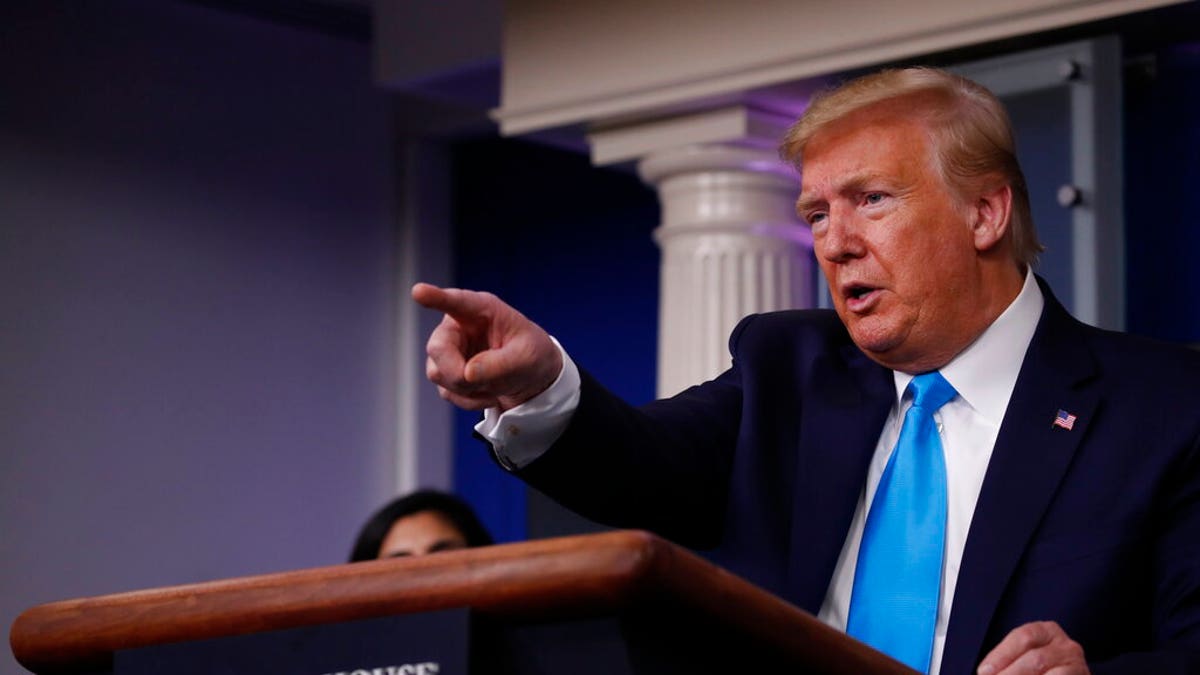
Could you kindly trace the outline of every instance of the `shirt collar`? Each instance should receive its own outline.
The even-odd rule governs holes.
[[[963,400],[985,418],[998,426],[1002,420],[1028,347],[1031,341],[1044,306],[1044,298],[1033,274],[1029,268],[1021,292],[998,318],[971,344],[940,369],[941,374],[955,389]],[[898,401],[902,400],[904,391],[914,376],[898,371],[893,371]]]

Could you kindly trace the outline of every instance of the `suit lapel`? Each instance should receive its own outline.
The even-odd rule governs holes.
[[[1090,385],[1097,371],[1078,324],[1069,316],[1043,285],[1046,306],[1020,372],[989,463],[969,531],[953,601],[941,673],[972,673],[1005,588],[1069,466],[1078,444],[1085,436],[1099,401],[1098,388]],[[1053,424],[1059,409],[1076,416],[1070,431]]]
[[[789,564],[789,595],[798,605],[815,614],[820,608],[850,525],[882,427],[895,397],[894,382],[891,371],[871,361],[853,345],[847,345],[836,358],[825,358],[814,363],[802,413],[800,447],[793,506],[792,547]]]

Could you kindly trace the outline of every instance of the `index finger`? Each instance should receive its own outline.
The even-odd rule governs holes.
[[[419,282],[412,287],[411,294],[413,299],[419,304],[427,308],[442,312],[458,319],[470,319],[482,316],[487,308],[487,296],[480,292],[451,288],[443,288],[423,282]]]

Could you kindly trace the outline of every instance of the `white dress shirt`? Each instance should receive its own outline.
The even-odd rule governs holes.
[[[939,673],[951,607],[966,539],[988,463],[1024,357],[1040,317],[1044,300],[1032,273],[1027,273],[1023,289],[1009,307],[970,345],[939,371],[959,394],[935,413],[944,450],[947,481],[947,515],[945,548],[930,674]],[[867,513],[885,467],[899,436],[904,414],[911,405],[911,397],[902,397],[913,376],[896,371],[894,377],[897,395],[876,447],[855,514],[818,618],[843,632],[846,628],[857,558]]]
[[[959,394],[935,414],[945,454],[948,513],[941,588],[930,674],[938,674],[959,569],[970,524],[990,457],[1024,357],[1045,303],[1032,273],[1027,272],[1023,288],[1015,300],[976,340],[939,371]],[[542,454],[564,431],[579,400],[580,378],[577,367],[556,340],[563,357],[563,370],[550,388],[530,401],[502,413],[489,408],[475,430],[488,439],[501,463],[510,469],[524,466]],[[845,631],[859,546],[870,504],[882,473],[899,436],[904,415],[912,401],[902,396],[913,375],[893,372],[897,395],[879,438],[855,514],[818,617],[832,627]]]

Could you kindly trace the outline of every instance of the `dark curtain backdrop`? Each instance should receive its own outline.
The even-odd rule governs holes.
[[[1125,73],[1125,190],[1127,269],[1127,329],[1131,332],[1179,342],[1200,344],[1200,266],[1194,262],[1200,248],[1200,211],[1196,206],[1200,172],[1200,40],[1160,47],[1131,62]]]

